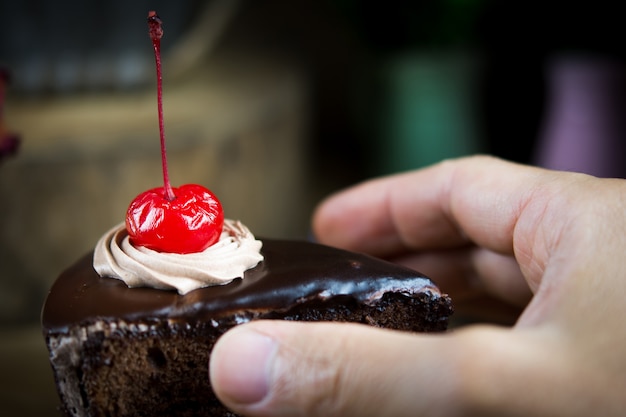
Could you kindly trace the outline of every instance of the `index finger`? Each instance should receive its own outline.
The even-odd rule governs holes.
[[[442,162],[424,169],[377,179],[366,182],[330,197],[319,206],[314,216],[313,225],[314,231],[320,242],[385,257],[408,251],[449,248],[456,247],[473,243],[499,253],[508,254],[513,253],[513,234],[521,212],[528,204],[538,187],[552,171],[512,163],[485,156],[477,156]]]

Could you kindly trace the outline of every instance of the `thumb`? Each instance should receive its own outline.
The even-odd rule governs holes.
[[[301,323],[277,321],[258,321],[235,327],[219,339],[211,355],[210,364],[211,385],[219,399],[235,412],[250,416],[344,416],[348,415],[369,416],[403,416],[432,415],[432,410],[450,403],[458,378],[451,378],[452,371],[446,350],[451,344],[442,342],[449,337],[443,334],[424,336],[373,328],[364,325],[328,323]]]
[[[549,328],[519,331],[489,326],[473,326],[442,334],[413,334],[380,329],[358,324],[288,322],[276,320],[253,322],[235,327],[219,339],[212,352],[210,362],[210,380],[216,395],[228,407],[237,413],[249,416],[392,416],[396,417],[413,416],[500,416],[557,415],[580,416],[593,415],[599,404],[609,404],[619,397],[608,395],[614,391],[604,378],[598,378],[598,366],[585,366],[569,344],[563,345]]]

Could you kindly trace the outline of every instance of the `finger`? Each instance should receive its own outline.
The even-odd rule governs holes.
[[[588,177],[580,174],[562,173],[510,163],[495,158],[479,156],[443,162],[425,169],[371,181],[339,194],[322,203],[314,216],[313,229],[321,242],[388,258],[399,254],[465,246],[470,242],[496,253],[514,256],[520,266],[523,275],[534,293],[539,286],[550,255],[561,242],[570,227],[583,208],[572,204]]]
[[[447,249],[415,253],[393,258],[389,260],[418,271],[432,278],[439,288],[450,295],[455,302],[483,295],[490,295],[514,306],[525,307],[532,297],[532,293],[522,274],[519,266],[513,257],[503,255],[478,247],[469,245],[456,249]]]
[[[544,339],[525,333],[492,328],[470,328],[455,333],[439,335],[415,335],[350,324],[268,321],[245,324],[227,332],[217,343],[211,355],[210,376],[213,389],[222,402],[234,411],[249,416],[342,416],[351,415],[385,417],[421,416],[554,415],[583,415],[573,411],[592,412],[579,404],[572,404],[571,395],[580,390],[586,378],[574,378],[566,349],[557,348],[555,340]],[[558,386],[559,390],[546,399],[545,386]],[[575,372],[584,371],[584,366],[576,368]]]
[[[320,205],[313,218],[314,231],[320,242],[385,257],[408,251],[455,247],[471,241],[498,253],[511,254],[513,250],[513,233],[521,211],[525,208],[538,183],[549,171],[514,164],[488,157],[472,157],[440,163],[425,169],[373,180],[332,196]]]
[[[521,272],[518,264],[512,257],[500,255],[487,250],[469,245],[461,248],[417,253],[391,259],[392,261],[416,270],[428,276],[432,277],[437,286],[454,300],[455,312],[453,324],[478,321],[512,325],[516,322],[522,311],[529,303],[532,293]]]
[[[302,323],[274,322],[250,323],[231,330],[218,341],[211,355],[210,368],[211,385],[219,399],[235,412],[251,416],[391,416],[418,415],[419,408],[425,410],[444,399],[447,389],[416,403],[414,394],[421,389],[416,374],[432,382],[441,376],[439,355],[430,362],[415,363],[410,372],[406,365],[421,354],[434,349],[435,337],[417,349],[409,334],[373,330],[359,325],[330,326],[317,323],[302,327]],[[265,351],[266,359],[251,365],[245,358],[253,357],[258,361],[260,352]]]

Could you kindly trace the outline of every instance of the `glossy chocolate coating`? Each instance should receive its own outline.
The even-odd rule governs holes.
[[[153,317],[184,321],[217,319],[243,311],[284,311],[304,302],[329,299],[335,296],[347,296],[366,304],[378,299],[386,292],[394,292],[408,295],[428,293],[434,298],[442,297],[439,291],[429,279],[410,269],[367,256],[304,241],[271,240],[263,239],[263,254],[265,258],[259,265],[245,273],[245,279],[237,279],[226,285],[199,289],[182,296],[175,292],[148,288],[128,288],[125,283],[117,279],[99,277],[92,267],[92,254],[87,254],[71,267],[61,274],[50,290],[42,312],[42,322],[45,332],[63,332],[70,326],[88,321],[113,319],[133,321]]]

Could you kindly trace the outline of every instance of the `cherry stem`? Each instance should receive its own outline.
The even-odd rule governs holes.
[[[169,178],[167,163],[164,128],[163,115],[162,84],[161,57],[161,44],[160,40],[163,35],[162,22],[155,11],[150,11],[148,15],[148,21],[149,33],[154,49],[157,78],[157,92],[158,114],[162,163],[165,197],[169,202],[176,198],[173,191]]]

